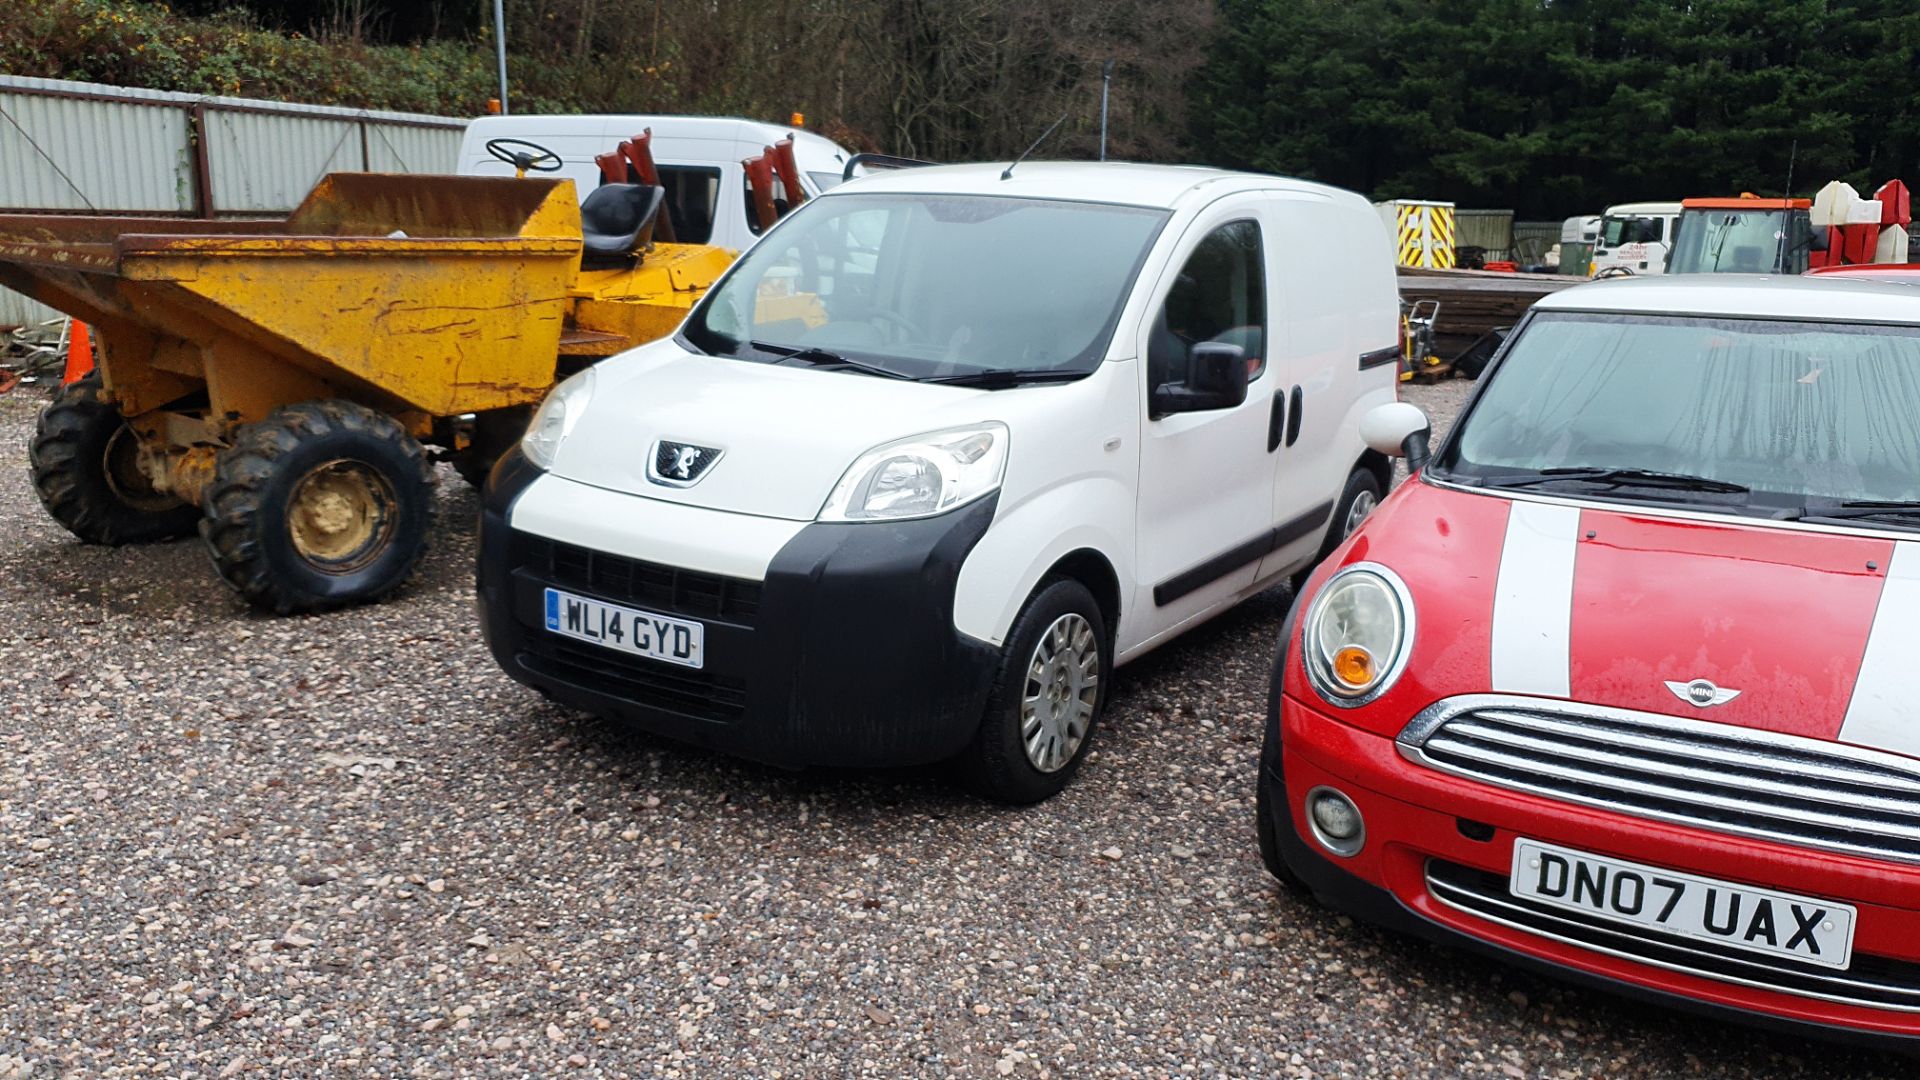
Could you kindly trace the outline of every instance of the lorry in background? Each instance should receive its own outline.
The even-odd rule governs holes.
[[[1672,246],[1675,221],[1682,211],[1682,202],[1642,202],[1616,205],[1606,209],[1602,218],[1600,232],[1592,252],[1590,277],[1661,274],[1667,272],[1667,259]]]
[[[1811,200],[1802,199],[1763,198],[1747,195],[1736,198],[1691,198],[1683,201],[1668,272],[1677,274],[1706,273],[1793,274],[1808,270],[1808,257],[1815,238],[1809,214]]]
[[[1685,200],[1677,227],[1668,273],[1802,274],[1813,268],[1905,262],[1908,253],[1909,197],[1906,186],[1896,179],[1881,186],[1870,199],[1861,196],[1849,185],[1836,180],[1823,187],[1814,199],[1761,198],[1748,193],[1736,198],[1701,198]]]
[[[1550,259],[1558,274],[1581,277],[1590,276],[1594,249],[1599,238],[1603,217],[1596,215],[1579,215],[1563,220],[1556,258]]]
[[[462,175],[512,175],[513,168],[485,150],[488,141],[507,139],[527,141],[552,150],[559,160],[556,176],[572,179],[582,200],[606,180],[597,159],[646,129],[652,132],[651,150],[660,186],[666,190],[665,208],[672,233],[677,242],[745,250],[763,230],[743,161],[760,156],[768,147],[790,138],[800,185],[807,196],[817,195],[841,182],[855,152],[801,128],[737,118],[661,115],[514,115],[477,118],[467,127],[456,169]]]

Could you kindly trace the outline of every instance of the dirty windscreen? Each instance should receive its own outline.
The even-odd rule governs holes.
[[[1803,269],[1808,242],[1807,216],[1783,211],[1762,211],[1690,210],[1682,217],[1669,263],[1669,273],[1736,273],[1773,274]]]
[[[1661,218],[1647,216],[1630,216],[1626,217],[1608,217],[1604,219],[1600,244],[1606,247],[1616,247],[1624,244],[1657,242],[1661,240]]]
[[[1920,328],[1830,323],[1553,313],[1534,317],[1517,336],[1444,451],[1440,476],[1482,484],[1728,507],[1773,517],[1818,516],[1851,503],[1884,503],[1920,512]]]
[[[761,361],[841,367],[914,379],[962,381],[992,375],[1072,376],[1089,372],[1099,363],[1144,256],[1167,216],[1165,211],[1103,204],[982,196],[847,193],[813,200],[752,248],[692,316],[684,335],[689,344],[708,353]]]

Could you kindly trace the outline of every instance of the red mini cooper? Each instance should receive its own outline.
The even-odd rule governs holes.
[[[1261,852],[1270,871],[1341,911],[1580,981],[1771,1026],[1920,1047],[1920,301],[1909,286],[1835,276],[1820,278],[1654,278],[1581,286],[1542,300],[1509,338],[1444,441],[1428,455],[1426,417],[1405,402],[1380,406],[1362,420],[1369,445],[1406,456],[1415,473],[1307,581],[1281,640],[1258,787]]]

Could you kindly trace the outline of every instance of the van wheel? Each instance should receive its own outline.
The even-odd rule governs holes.
[[[425,552],[435,512],[433,472],[424,448],[391,418],[357,404],[334,400],[284,406],[262,421],[241,427],[231,447],[218,456],[214,478],[204,491],[201,530],[219,574],[251,604],[280,613],[315,611],[379,598],[405,582]]]
[[[1290,583],[1296,596],[1314,569],[1323,561],[1360,526],[1379,504],[1382,496],[1379,482],[1372,472],[1364,468],[1356,468],[1350,475],[1335,506],[1323,544],[1311,564],[1294,575]]]
[[[1079,767],[1104,708],[1112,662],[1111,638],[1099,605],[1083,584],[1071,579],[1055,579],[1039,588],[1015,621],[1004,648],[999,671],[981,726],[959,761],[967,784],[983,797],[1021,806],[1045,800],[1065,787]]]
[[[62,525],[85,543],[111,545],[164,541],[192,535],[199,516],[198,508],[155,489],[138,466],[138,439],[117,408],[105,399],[100,375],[95,372],[62,389],[58,397],[42,412],[30,449],[31,480],[44,507]]]

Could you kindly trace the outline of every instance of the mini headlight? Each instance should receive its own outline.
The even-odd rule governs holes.
[[[1305,669],[1314,688],[1326,701],[1341,707],[1356,707],[1376,699],[1398,680],[1411,649],[1414,632],[1413,602],[1403,582],[1385,566],[1360,562],[1341,569],[1320,591],[1306,617],[1303,644]]]
[[[560,383],[545,399],[530,422],[521,444],[523,452],[533,464],[542,469],[550,469],[561,443],[574,427],[592,395],[594,384],[594,368],[588,367]]]
[[[819,515],[821,521],[858,521],[901,520],[938,515],[998,490],[1004,475],[1007,453],[1007,428],[995,422],[930,433],[875,448],[856,460],[836,485]]]

